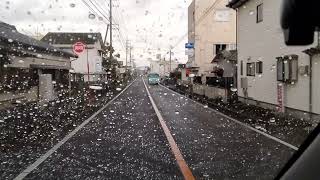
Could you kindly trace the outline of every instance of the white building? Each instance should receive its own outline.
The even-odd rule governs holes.
[[[81,42],[85,44],[86,48],[84,52],[80,54],[78,59],[72,61],[71,66],[75,73],[84,75],[84,80],[88,82],[88,76],[90,81],[95,81],[99,80],[102,74],[104,74],[102,67],[102,50],[104,46],[102,38],[101,33],[70,33],[50,32],[42,38],[42,41],[47,42],[52,45],[59,48],[73,53],[73,45],[77,42]]]
[[[177,68],[179,63],[176,61],[172,60],[171,63],[170,62],[168,61],[161,60],[159,61],[150,61],[150,72],[153,73],[157,73],[161,76],[169,76],[170,72],[170,70],[172,71]],[[170,67],[170,63],[171,65],[171,69]]]
[[[189,56],[187,68],[193,68],[198,75],[207,74],[212,71],[213,67],[211,63],[216,54],[223,50],[232,50],[236,49],[236,13],[230,9],[226,7],[228,0],[193,0],[189,7],[188,12],[188,40],[190,43],[194,43],[194,56]]]
[[[237,11],[237,37],[238,59],[238,94],[241,100],[247,100],[248,103],[253,103],[261,106],[291,113],[295,113],[303,117],[308,116],[313,113],[320,114],[320,82],[316,78],[320,76],[320,58],[313,58],[312,69],[310,69],[310,57],[304,51],[316,45],[308,46],[285,46],[282,30],[280,26],[280,10],[282,1],[276,0],[233,0],[227,5]],[[312,70],[312,74],[309,74],[310,70]]]

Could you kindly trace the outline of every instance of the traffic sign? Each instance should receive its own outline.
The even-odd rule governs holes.
[[[190,56],[190,57],[194,56],[194,49],[190,48],[191,49],[186,49],[185,54],[186,55]]]
[[[194,48],[194,43],[186,43],[185,46],[186,49],[190,49]]]
[[[73,51],[74,53],[79,55],[79,54],[83,53],[86,47],[86,45],[84,43],[80,42],[76,42],[73,46]]]

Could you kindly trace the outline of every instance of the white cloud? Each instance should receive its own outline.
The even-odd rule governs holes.
[[[114,16],[114,24],[119,24],[119,28],[121,32],[122,38],[119,37],[119,33],[114,28],[114,41],[115,47],[121,54],[121,59],[124,60],[125,56],[125,50],[121,44],[120,39],[124,45],[127,37],[134,48],[133,55],[138,65],[143,65],[147,64],[146,58],[155,58],[155,55],[159,53],[165,54],[168,50],[170,46],[176,44],[179,39],[187,32],[187,8],[191,0],[113,0],[114,8],[113,12]],[[0,20],[13,25],[17,26],[18,30],[22,30],[22,32],[31,34],[37,31],[45,35],[48,31],[85,32],[100,32],[105,35],[107,20],[101,21],[97,16],[94,20],[88,18],[90,10],[81,0],[0,0]],[[175,58],[182,60],[186,60],[183,45],[187,39],[186,37],[175,49]],[[108,18],[108,1],[104,0],[91,0]],[[84,0],[93,7],[88,0]],[[76,4],[73,8],[71,4]]]

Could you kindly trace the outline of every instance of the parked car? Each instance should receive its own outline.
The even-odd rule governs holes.
[[[148,76],[148,84],[151,85],[158,85],[160,82],[160,78],[159,74],[155,73],[150,73]]]

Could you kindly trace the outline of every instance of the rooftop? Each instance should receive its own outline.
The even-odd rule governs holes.
[[[225,60],[231,61],[235,61],[236,63],[237,59],[237,50],[231,50],[229,51],[225,50],[223,51],[222,51],[216,55],[214,59],[213,59],[211,63],[217,62]]]
[[[15,26],[5,23],[0,21],[0,41],[1,41],[0,45],[6,48],[18,47],[22,50],[33,50],[38,50],[36,51],[51,53],[56,55],[60,55],[68,57],[75,57],[77,56],[73,54],[54,47],[50,45],[47,43],[40,41],[28,36],[18,32]]]
[[[41,41],[46,42],[50,44],[70,44],[70,45],[74,44],[79,41],[80,41],[86,44],[94,44],[99,41],[103,47],[103,42],[101,33],[81,33],[63,32],[50,32],[44,36],[41,40]]]

